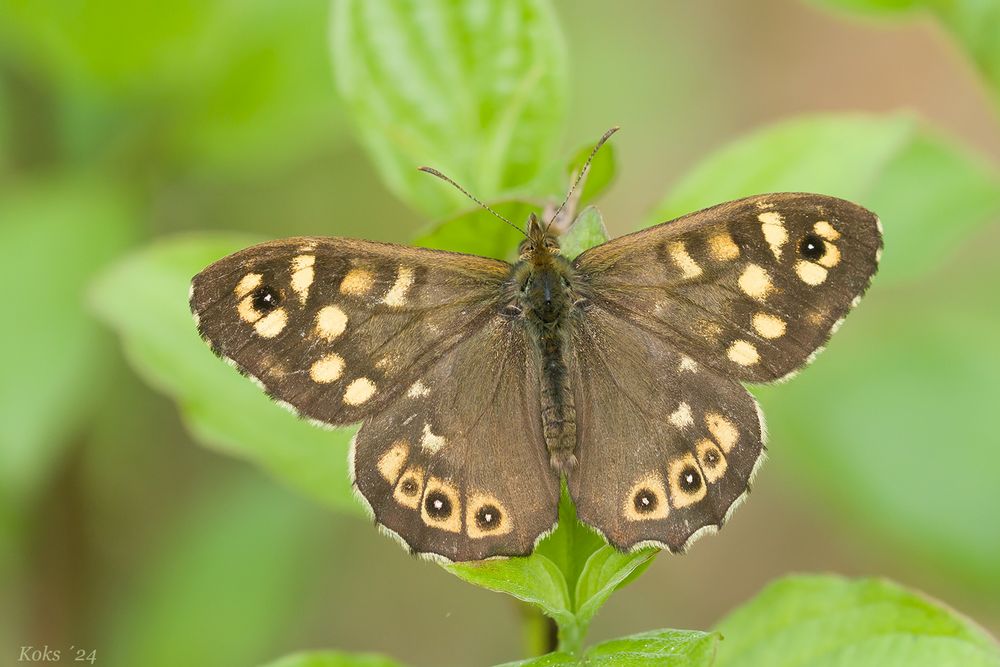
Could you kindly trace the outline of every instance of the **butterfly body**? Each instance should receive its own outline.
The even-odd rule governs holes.
[[[520,261],[512,267],[512,279],[517,291],[515,312],[532,344],[533,356],[541,381],[541,404],[544,437],[551,464],[557,472],[566,472],[575,465],[576,423],[574,400],[568,370],[571,353],[571,329],[575,309],[579,307],[579,286],[571,262],[560,255],[557,239],[547,235],[533,215],[529,220],[527,241],[522,244]]]
[[[697,536],[720,527],[740,502],[764,456],[764,424],[758,406],[741,382],[768,382],[788,377],[812,358],[868,286],[881,252],[881,230],[874,214],[850,202],[815,194],[777,193],[726,203],[601,244],[570,260],[560,254],[558,243],[532,218],[516,264],[461,254],[339,238],[292,238],[254,246],[218,261],[193,278],[191,305],[201,333],[215,352],[257,381],[273,398],[305,417],[329,426],[363,422],[349,453],[354,486],[380,526],[420,554],[457,561],[528,554],[557,521],[561,483],[564,479],[580,518],[622,551],[652,545],[682,552]]]

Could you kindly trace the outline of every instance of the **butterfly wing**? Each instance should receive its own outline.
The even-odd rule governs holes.
[[[193,279],[191,303],[200,331],[216,353],[259,382],[270,395],[305,416],[330,425],[366,421],[356,437],[350,456],[354,484],[379,523],[417,552],[461,560],[530,553],[538,537],[552,527],[557,518],[559,480],[547,463],[539,413],[537,372],[529,361],[523,323],[503,315],[509,264],[474,256],[336,238],[293,238],[251,247],[214,263]]]
[[[578,465],[570,474],[569,487],[582,520],[600,530],[611,543],[625,550],[648,542],[682,551],[700,532],[721,526],[745,492],[763,456],[764,425],[755,401],[738,382],[768,382],[788,376],[811,358],[866,289],[876,269],[883,244],[877,216],[853,203],[819,195],[786,193],[752,197],[713,207],[612,241],[582,253],[574,263],[585,308],[574,326]]]
[[[873,213],[851,202],[814,194],[784,193],[752,197],[716,206],[606,243],[582,253],[574,263],[591,298],[642,329],[669,342],[670,346],[723,376],[751,382],[767,382],[783,378],[806,363],[823,344],[870,283],[881,253],[882,243],[879,221]]]
[[[428,367],[496,312],[510,268],[506,263],[479,257],[340,238],[292,238],[260,244],[223,258],[194,277],[190,301],[200,332],[215,352],[260,383],[271,396],[309,418],[333,425],[353,423],[378,412],[411,387]]]
[[[528,555],[539,538],[553,528],[558,518],[559,478],[549,465],[542,433],[537,371],[521,323],[499,315],[475,331],[429,369],[416,389],[395,400],[388,408],[364,424],[357,436],[351,463],[355,487],[367,501],[378,523],[401,539],[413,552],[438,555],[453,561],[479,560],[487,557]]]
[[[612,545],[624,550],[652,544],[674,551],[682,551],[705,530],[720,527],[745,494],[755,470],[764,457],[764,425],[755,401],[739,383],[697,364],[681,352],[594,302],[574,331],[575,364],[573,372],[578,423],[577,466],[570,472],[567,484],[581,521],[599,530]]]

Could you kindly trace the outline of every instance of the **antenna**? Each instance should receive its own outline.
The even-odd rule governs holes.
[[[557,219],[576,189],[589,171],[592,161],[599,150],[608,139],[621,128],[618,126],[614,126],[605,132],[596,144],[587,159],[585,163],[565,198],[546,225],[546,232],[556,218]]]
[[[526,237],[528,236],[526,232],[506,218],[471,194],[456,182],[436,169],[430,167],[422,166],[417,170],[430,174],[439,178],[452,185],[470,199],[487,211],[510,226],[514,228]]]

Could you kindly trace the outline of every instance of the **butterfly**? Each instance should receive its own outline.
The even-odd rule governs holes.
[[[561,255],[558,238],[532,214],[515,263],[477,256],[343,238],[300,237],[262,243],[219,260],[193,278],[190,304],[202,336],[214,350],[284,406],[323,426],[362,423],[349,452],[353,487],[380,526],[415,553],[452,562],[525,555],[556,526],[563,479],[581,520],[621,551],[653,546],[681,553],[698,536],[721,527],[746,494],[765,453],[765,423],[758,404],[742,384],[780,381],[810,362],[868,287],[882,253],[881,225],[876,215],[854,203],[819,194],[775,193],[728,202],[603,243],[570,260]]]

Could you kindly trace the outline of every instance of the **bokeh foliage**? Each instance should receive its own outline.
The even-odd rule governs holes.
[[[310,157],[354,139],[361,143],[388,190],[431,223],[414,238],[402,228],[387,232],[398,240],[509,259],[519,235],[414,167],[425,163],[443,170],[518,222],[563,191],[589,149],[578,136],[566,151],[570,57],[556,14],[546,0],[489,3],[337,1],[329,15],[334,81],[330,76],[326,1],[286,4],[182,3],[156,7],[122,2],[45,4],[0,0],[0,236],[5,284],[29,283],[0,339],[13,354],[0,381],[0,577],[17,578],[35,504],[91,423],[100,426],[117,356],[95,317],[115,330],[131,367],[143,380],[174,400],[194,439],[218,451],[248,460],[339,514],[361,514],[350,493],[345,457],[352,429],[322,431],[292,418],[213,356],[197,337],[186,306],[189,277],[213,260],[269,235],[299,233],[315,202],[293,211],[269,207],[267,191],[300,188]],[[849,530],[989,601],[1000,595],[999,449],[988,419],[997,400],[1000,359],[992,340],[1000,322],[992,287],[1000,276],[987,252],[958,267],[952,258],[981,241],[998,240],[1000,181],[998,166],[911,114],[876,115],[842,114],[793,118],[754,132],[708,156],[665,192],[643,224],[651,224],[737,196],[767,191],[810,190],[850,198],[878,212],[885,225],[886,255],[871,293],[817,363],[789,385],[758,390],[771,424],[773,464],[784,479],[828,505]],[[947,609],[885,582],[798,577],[777,583],[709,632],[661,630],[584,647],[587,625],[610,594],[642,573],[655,554],[619,555],[574,521],[565,502],[561,527],[531,558],[449,568],[462,579],[530,601],[559,623],[562,651],[518,664],[616,664],[739,665],[806,664],[1000,664],[994,641]],[[157,560],[99,625],[106,638],[105,664],[214,664],[248,664],[271,650],[304,582],[290,562],[307,562],[314,521],[286,496],[227,480],[178,519]],[[1000,10],[994,2],[814,0],[815,4],[892,19],[898,14],[935,16],[975,64],[994,98],[1000,99]],[[226,221],[242,233],[179,231],[163,222],[182,191],[211,210],[233,187],[253,203],[225,207],[281,220],[275,228]],[[400,664],[380,657],[323,653],[288,656],[271,667]],[[619,165],[611,145],[598,158],[583,194],[590,203],[612,182]],[[606,233],[598,211],[590,207],[565,244],[575,252],[601,241]],[[192,206],[189,231],[210,217]],[[128,484],[128,474],[110,474],[101,483]],[[13,628],[2,629],[0,643],[14,645]],[[308,232],[342,233],[332,224]]]

